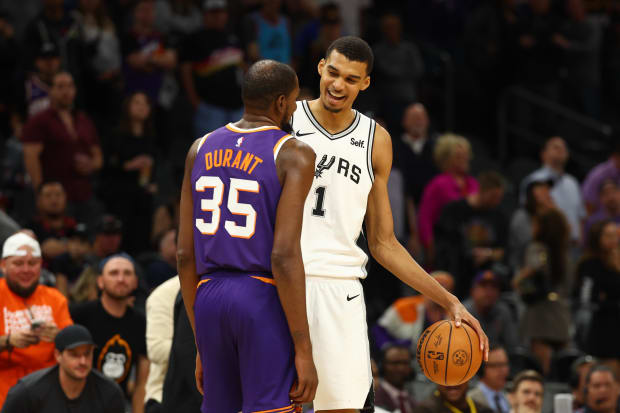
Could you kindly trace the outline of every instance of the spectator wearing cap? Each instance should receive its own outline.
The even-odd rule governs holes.
[[[137,287],[138,280],[136,274],[133,259],[125,254],[117,254],[104,259],[100,264],[97,285],[102,294],[98,300],[72,306],[71,313],[75,321],[89,329],[93,335],[94,341],[97,346],[94,353],[94,367],[106,377],[115,381],[121,386],[127,399],[131,401],[133,413],[144,413],[145,385],[149,368],[146,349],[146,318],[130,306],[130,295]],[[132,392],[128,385],[130,372],[136,368],[135,385]]]
[[[607,161],[596,166],[589,172],[584,181],[582,187],[583,197],[585,201],[588,214],[592,214],[602,208],[599,199],[599,191],[604,181],[611,178],[620,187],[620,135],[614,137],[615,146],[612,148],[612,152]]]
[[[585,241],[586,245],[588,241],[587,237],[591,228],[594,224],[603,220],[608,219],[620,225],[620,183],[611,179],[605,179],[600,185],[598,198],[600,207],[600,209],[589,216],[585,223],[584,229],[584,233],[586,237]]]
[[[590,355],[584,355],[573,361],[571,365],[569,383],[571,387],[573,398],[573,410],[576,411],[584,407],[585,397],[586,377],[589,371],[598,361]]]
[[[529,183],[533,181],[547,180],[553,182],[550,194],[556,205],[564,214],[567,219],[571,229],[571,241],[576,245],[582,242],[582,226],[586,213],[579,183],[576,178],[565,172],[565,166],[569,159],[569,151],[566,143],[564,139],[558,136],[553,136],[546,141],[541,150],[540,155],[542,166],[524,178],[520,185],[520,192],[519,197],[522,204],[526,199],[526,189]]]
[[[479,272],[474,279],[470,291],[470,297],[463,303],[466,309],[479,320],[490,341],[502,346],[509,352],[513,351],[519,344],[519,339],[514,325],[516,321],[513,317],[508,306],[499,300],[501,289],[501,280],[497,274],[491,270],[485,270]]]
[[[54,355],[58,364],[32,373],[21,379],[10,390],[1,413],[32,413],[55,412],[93,413],[124,413],[125,409],[122,392],[118,385],[98,372],[92,369],[93,356],[95,344],[89,331],[81,325],[71,325],[60,331],[56,337]]]
[[[526,188],[526,196],[525,203],[512,214],[509,228],[508,249],[508,263],[512,270],[516,270],[519,266],[523,259],[527,245],[531,241],[533,236],[532,225],[533,219],[537,215],[556,207],[550,192],[553,185],[553,181],[545,178],[539,179],[537,178],[530,181]]]
[[[34,61],[34,67],[25,80],[23,93],[25,93],[24,100],[26,107],[27,120],[32,117],[50,107],[50,91],[54,75],[60,71],[61,67],[61,61],[58,48],[53,42],[44,42],[41,46],[39,51]]]
[[[55,289],[38,284],[41,271],[41,250],[38,242],[31,237],[21,232],[8,238],[3,245],[0,266],[5,278],[0,279],[0,350],[0,406],[4,401],[8,390],[21,378],[32,372],[55,364],[53,340],[59,330],[73,323],[69,313],[66,298]]]
[[[66,72],[61,72],[54,75],[50,92],[51,106],[30,119],[24,127],[22,137],[25,166],[35,191],[45,181],[57,181],[62,184],[67,194],[69,212],[80,222],[92,223],[101,208],[93,195],[91,175],[102,167],[103,159],[102,152],[94,125],[87,115],[73,108],[76,89],[72,75]]]
[[[466,198],[449,203],[444,207],[434,228],[435,243],[437,254],[442,259],[437,261],[437,269],[447,271],[455,276],[457,285],[456,294],[459,298],[465,298],[468,294],[473,276],[480,271],[503,261],[508,231],[508,219],[499,208],[504,195],[504,178],[495,171],[481,173],[478,177],[480,188],[479,193],[471,195]]]
[[[195,110],[194,119],[194,133],[196,137],[201,136],[241,117],[243,111],[241,97],[241,90],[240,75],[244,61],[244,52],[240,41],[228,28],[229,17],[226,0],[204,0],[203,5],[203,14],[204,28],[188,36],[180,45],[179,54],[181,80],[190,101]]]
[[[510,405],[505,392],[505,388],[510,370],[509,358],[506,350],[502,347],[494,344],[489,348],[488,360],[479,371],[480,380],[475,388],[469,391],[468,395],[474,400],[492,409],[496,413],[508,413],[510,410]]]
[[[37,193],[37,215],[26,227],[32,229],[41,245],[44,263],[49,265],[53,259],[67,251],[67,238],[70,233],[75,230],[77,224],[75,219],[66,215],[66,193],[61,183],[56,181],[43,182],[39,187]]]
[[[91,246],[87,229],[84,224],[79,223],[74,230],[70,232],[67,238],[67,251],[53,259],[49,269],[56,275],[56,287],[67,297],[69,297],[69,292],[73,287],[84,270],[90,265],[94,263],[95,259],[90,253]]]
[[[95,257],[100,260],[120,252],[122,240],[122,234],[123,226],[121,221],[113,215],[106,214],[100,218],[95,227],[95,232],[92,251]]]

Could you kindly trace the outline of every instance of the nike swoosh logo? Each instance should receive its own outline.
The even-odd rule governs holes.
[[[315,132],[302,133],[299,131],[297,131],[296,134],[296,136],[301,136],[299,137],[309,135],[315,133]]]
[[[350,301],[359,296],[361,294],[358,294],[352,297],[349,297],[349,295],[347,295],[347,301]]]

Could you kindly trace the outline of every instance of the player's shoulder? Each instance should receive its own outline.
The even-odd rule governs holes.
[[[283,144],[278,156],[279,161],[293,162],[299,164],[304,164],[307,162],[312,162],[313,166],[316,155],[311,146],[294,137],[292,137]]]

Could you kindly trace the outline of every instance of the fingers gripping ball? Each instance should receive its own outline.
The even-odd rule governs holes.
[[[479,335],[468,324],[462,323],[458,329],[453,321],[442,320],[428,327],[423,333],[418,341],[416,356],[419,364],[425,376],[435,383],[446,386],[453,386],[461,384],[471,379],[476,373],[480,367],[483,355],[480,349]]]

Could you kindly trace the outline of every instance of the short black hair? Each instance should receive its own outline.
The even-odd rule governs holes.
[[[326,52],[325,59],[329,58],[330,54],[335,50],[350,60],[359,62],[366,63],[366,74],[368,75],[372,72],[374,61],[374,56],[372,50],[366,41],[356,36],[344,36],[331,43]]]
[[[478,175],[478,180],[480,188],[482,191],[486,190],[490,190],[500,188],[505,188],[505,181],[502,175],[495,171],[491,170],[482,172]]]
[[[295,72],[290,66],[273,60],[265,59],[256,62],[250,67],[244,77],[242,88],[242,98],[245,105],[261,110],[268,110],[272,103],[281,95],[288,96],[295,88],[297,84],[297,77]]]

